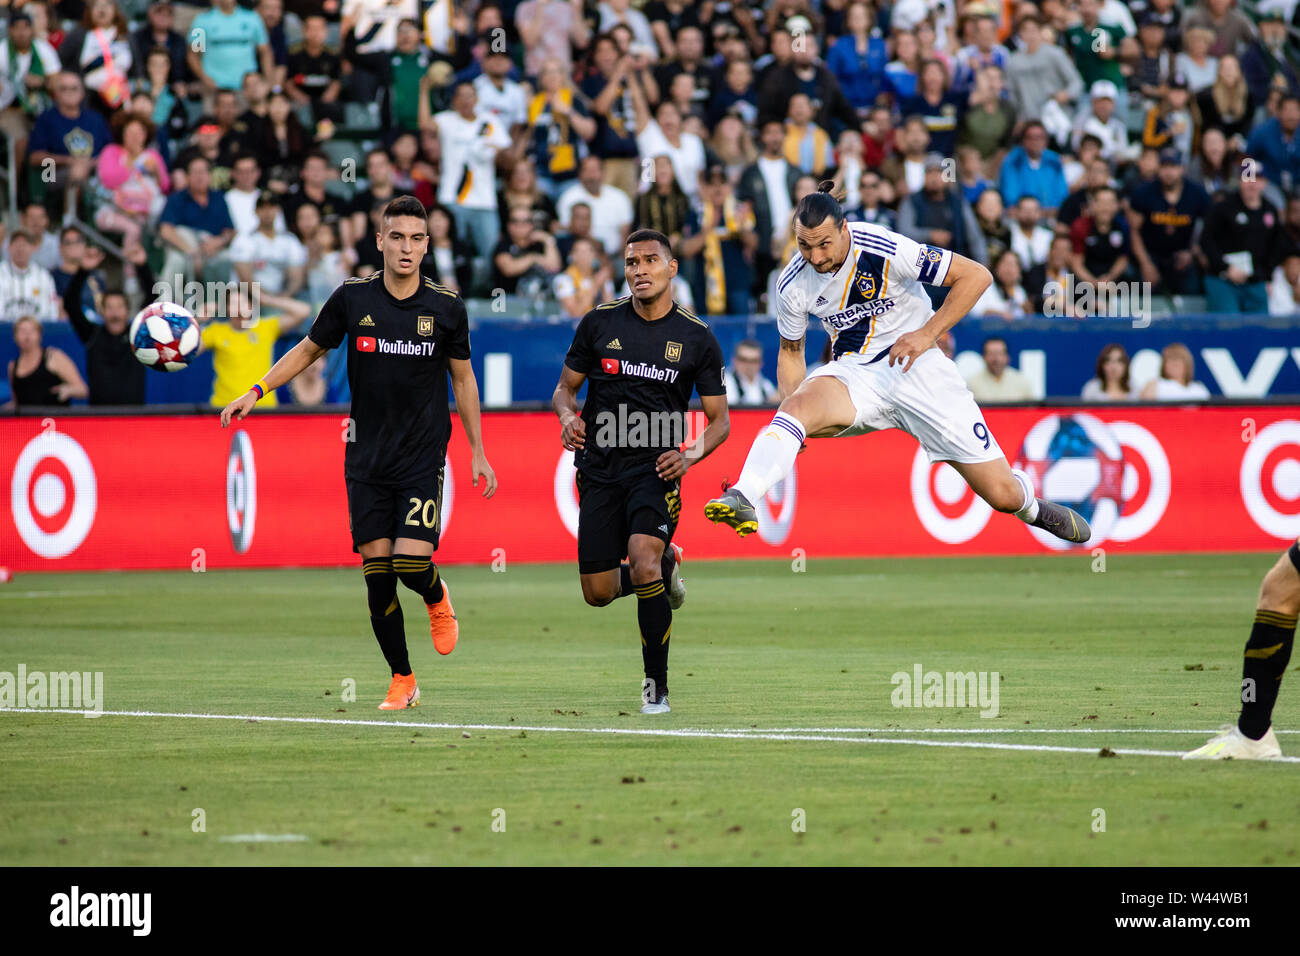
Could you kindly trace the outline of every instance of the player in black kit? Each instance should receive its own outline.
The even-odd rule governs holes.
[[[388,694],[378,709],[403,709],[418,703],[419,691],[409,662],[401,609],[396,592],[398,581],[419,594],[426,604],[435,649],[449,655],[458,640],[458,626],[447,589],[430,557],[438,545],[445,456],[451,429],[446,381],[448,375],[472,454],[473,484],[484,478],[483,497],[492,497],[498,484],[482,448],[478,388],[471,366],[466,308],[459,296],[418,272],[428,244],[425,209],[415,197],[401,195],[387,205],[376,240],[385,268],[365,278],[348,279],[331,294],[305,339],[280,359],[261,381],[220,413],[223,428],[234,418],[243,419],[265,391],[286,384],[325,353],[349,338],[348,375],[352,395],[351,418],[356,431],[345,452],[345,474],[353,549],[362,555],[372,627],[393,675]]]
[[[636,592],[645,675],[642,714],[668,713],[667,663],[673,610],[685,598],[677,567],[681,552],[670,543],[679,517],[681,478],[692,464],[708,455],[726,439],[729,431],[722,349],[705,323],[673,301],[670,283],[678,268],[666,235],[644,228],[626,239],[626,277],[631,295],[593,308],[579,323],[552,400],[561,422],[563,447],[574,451],[580,506],[578,540],[579,571],[584,600],[598,607]],[[691,445],[682,448],[688,434],[688,407],[693,390],[699,394],[708,425]],[[576,394],[588,382],[587,398],[579,415]]]

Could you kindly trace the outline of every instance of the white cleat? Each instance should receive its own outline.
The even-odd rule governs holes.
[[[648,702],[644,703],[641,709],[641,714],[646,715],[665,714],[671,712],[667,694],[662,694],[653,702]]]
[[[1229,730],[1216,736],[1202,746],[1184,755],[1182,759],[1225,760],[1229,759],[1248,760],[1265,760],[1277,758],[1282,755],[1279,743],[1271,727],[1261,739],[1253,740],[1247,737],[1234,725]]]
[[[669,544],[675,554],[676,558],[671,576],[668,585],[668,602],[671,609],[676,610],[682,606],[686,597],[686,587],[680,573],[680,569],[683,562],[683,550],[676,544]]]

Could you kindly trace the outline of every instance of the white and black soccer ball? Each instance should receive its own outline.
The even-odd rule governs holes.
[[[141,310],[130,323],[129,337],[136,358],[151,369],[163,372],[175,372],[185,369],[198,351],[200,343],[200,330],[193,314],[181,306],[167,302],[154,302]]]

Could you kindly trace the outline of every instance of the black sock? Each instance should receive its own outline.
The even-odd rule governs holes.
[[[640,628],[645,676],[654,682],[654,700],[667,693],[667,665],[672,622],[672,615],[663,581],[660,579],[634,587],[638,600],[638,622]]]
[[[391,557],[367,559],[363,560],[363,573],[365,578],[372,629],[393,674],[408,675],[412,673],[405,638],[402,610],[396,596],[397,578],[394,572]]]
[[[666,545],[661,561],[661,571],[662,579],[665,583],[669,581],[676,565],[676,552],[670,545]]]
[[[620,579],[620,590],[619,597],[624,597],[634,593],[634,586],[632,582],[630,565],[628,562],[624,562],[619,565]]]
[[[431,559],[427,556],[393,555],[393,566],[399,580],[410,589],[419,594],[427,605],[436,604],[442,600],[444,591],[437,567],[431,563]]]
[[[1251,634],[1245,649],[1242,692],[1243,704],[1238,726],[1243,735],[1255,740],[1262,738],[1271,724],[1271,715],[1278,696],[1280,683],[1290,659],[1298,618],[1267,610],[1257,610]]]

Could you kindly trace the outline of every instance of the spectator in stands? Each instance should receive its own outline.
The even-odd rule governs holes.
[[[967,379],[967,384],[979,404],[1032,401],[1037,397],[1032,385],[1026,377],[1009,363],[1009,354],[1006,340],[999,336],[990,336],[983,342],[982,351],[985,367]]]
[[[1267,281],[1274,269],[1293,249],[1277,210],[1263,195],[1266,182],[1262,175],[1250,178],[1242,177],[1237,192],[1229,192],[1212,205],[1206,218],[1200,241],[1201,250],[1206,262],[1204,279],[1207,312],[1262,314],[1267,311]]]
[[[597,304],[611,300],[613,296],[613,285],[610,266],[604,259],[596,242],[589,238],[580,238],[574,242],[571,249],[570,264],[553,279],[554,295],[565,315],[571,319],[580,319]]]
[[[232,185],[224,194],[230,216],[238,237],[256,229],[258,224],[256,212],[256,201],[263,192],[257,185],[261,171],[256,158],[252,153],[241,153],[236,156],[232,164]],[[284,228],[285,221],[282,213],[279,220],[279,228]]]
[[[893,95],[895,102],[915,95],[921,66],[924,56],[929,51],[922,51],[915,34],[907,31],[894,35],[894,51],[895,59],[886,64],[885,71],[886,90]]]
[[[171,144],[184,138],[189,122],[183,99],[177,96],[175,90],[184,88],[185,84],[172,84],[169,80],[171,65],[170,56],[165,48],[157,47],[145,55],[145,78],[136,81],[132,97],[131,112],[139,112],[152,122],[155,128],[154,147],[167,162],[172,161]]]
[[[932,58],[924,61],[921,68],[916,95],[903,99],[900,105],[902,116],[923,116],[931,137],[931,148],[950,157],[954,152],[958,127],[967,105],[968,94],[950,92],[947,72],[942,63]]]
[[[848,101],[862,117],[886,88],[885,69],[888,58],[886,42],[881,30],[875,25],[875,15],[872,5],[862,0],[852,0],[845,9],[845,32],[831,45],[826,58],[826,65],[838,82]]]
[[[1071,267],[1077,279],[1099,285],[1106,285],[1123,279],[1132,260],[1131,233],[1127,220],[1121,211],[1117,191],[1107,185],[1092,191],[1088,205],[1088,214],[1075,222],[1071,229],[1074,251]]]
[[[326,184],[332,177],[334,169],[328,157],[317,149],[303,156],[299,180],[287,194],[281,197],[286,220],[297,221],[297,208],[306,203],[314,204],[320,212],[322,221],[337,225],[348,213],[348,201],[327,191]],[[340,224],[340,235],[351,231]]]
[[[969,97],[969,109],[959,111],[961,117],[956,143],[974,147],[982,160],[988,161],[991,167],[996,166],[1012,145],[1013,133],[1017,120],[1015,109],[1005,94],[1003,83],[1003,72],[999,67],[990,65],[977,70],[974,87]]]
[[[653,177],[650,189],[639,196],[636,203],[634,229],[654,229],[669,237],[674,250],[678,252],[681,237],[691,213],[691,202],[682,189],[674,172],[671,160],[666,154],[653,157]]]
[[[861,203],[860,190],[860,180],[865,167],[863,152],[863,142],[861,132],[853,129],[846,129],[841,135],[834,153],[835,165],[829,172],[836,187],[835,192],[843,195],[842,204],[846,209],[857,206]],[[728,175],[732,177],[732,170],[728,167]]]
[[[188,160],[186,189],[172,193],[167,200],[159,220],[159,238],[163,241],[165,252],[163,275],[165,281],[174,283],[178,290],[183,287],[185,276],[204,281],[227,282],[230,277],[229,246],[236,234],[222,193],[210,188],[211,176],[209,161],[203,155],[194,155]]]
[[[754,282],[752,262],[758,243],[753,212],[746,202],[737,200],[723,167],[713,164],[701,178],[699,205],[687,222],[681,246],[682,257],[698,261],[699,268],[693,270],[692,300],[708,315],[744,315],[749,313],[751,288]]]
[[[534,165],[529,158],[523,157],[513,165],[498,195],[498,209],[502,231],[506,225],[506,218],[513,207],[521,206],[529,210],[533,216],[535,226],[549,231],[556,218],[556,205],[539,187]]]
[[[342,62],[337,52],[327,46],[328,24],[324,16],[317,14],[303,18],[302,42],[289,52],[287,63],[285,91],[292,102],[297,105],[311,104],[314,122],[327,118],[336,123],[342,123],[343,113],[340,98],[342,90]]]
[[[859,185],[860,204],[846,210],[846,217],[849,221],[873,223],[896,232],[896,223],[894,212],[882,203],[881,198],[883,180],[878,172],[868,169],[862,174]]]
[[[630,0],[604,0],[599,4],[600,20],[599,29],[603,34],[621,23],[632,29],[634,46],[646,49],[651,61],[659,59],[659,52],[653,31],[647,18],[640,10],[631,8]]]
[[[930,137],[927,125],[922,117],[914,116],[905,119],[896,139],[897,153],[881,164],[881,171],[897,188],[899,194],[915,193],[923,188],[926,163],[930,155],[928,148]]]
[[[250,70],[244,77],[241,89],[243,110],[240,110],[240,96],[231,97],[226,102],[224,90],[217,98],[218,107],[216,115],[224,131],[223,145],[234,154],[254,149],[266,136],[266,131],[269,120],[269,98],[271,89],[262,74]]]
[[[714,161],[721,163],[727,171],[728,178],[735,182],[743,170],[757,159],[757,150],[748,128],[738,116],[729,114],[723,117],[714,128],[713,136],[707,145],[707,149]],[[861,150],[861,136],[854,131],[848,129],[844,138],[855,140],[859,154]]]
[[[145,229],[150,229],[160,215],[171,187],[171,181],[164,158],[147,145],[153,138],[152,124],[146,118],[121,112],[114,120],[116,142],[108,145],[100,154],[97,164],[98,179],[102,187],[111,191],[111,201],[100,206],[95,215],[95,225],[102,231],[121,234],[124,246],[141,245]]]
[[[473,251],[455,235],[454,222],[450,212],[441,206],[433,206],[427,211],[429,245],[421,266],[421,273],[462,296],[468,292],[472,281]]]
[[[201,156],[208,161],[211,187],[220,191],[228,188],[231,180],[231,167],[235,153],[233,149],[223,146],[223,131],[215,116],[206,113],[196,123],[191,144],[179,152],[173,165],[176,189],[185,189],[189,161],[196,156]]]
[[[722,81],[713,92],[709,110],[709,123],[715,126],[726,114],[736,115],[750,128],[757,126],[757,93],[752,65],[748,60],[736,60],[728,63],[721,69]]]
[[[32,182],[45,184],[64,193],[65,207],[70,212],[75,210],[80,197],[80,189],[92,175],[95,157],[113,140],[108,126],[101,114],[84,106],[85,93],[79,74],[64,71],[55,75],[51,82],[55,105],[37,117],[29,143],[28,163],[33,170]],[[45,174],[46,159],[52,161],[53,184]]]
[[[1138,150],[1129,140],[1127,127],[1116,113],[1116,104],[1120,94],[1117,87],[1108,80],[1099,80],[1090,87],[1090,111],[1079,116],[1074,123],[1073,141],[1076,147],[1083,135],[1093,135],[1101,141],[1101,157],[1114,164],[1128,162],[1136,158]]]
[[[1136,191],[1129,202],[1128,213],[1133,251],[1142,281],[1150,283],[1155,293],[1194,294],[1200,290],[1193,253],[1194,239],[1211,205],[1211,199],[1199,185],[1185,179],[1183,155],[1172,147],[1161,151],[1157,182]]]
[[[1213,32],[1203,27],[1198,27],[1186,33],[1183,39],[1182,48],[1175,57],[1173,69],[1187,77],[1190,90],[1194,96],[1207,89],[1213,84],[1218,72],[1219,58],[1210,56],[1209,51],[1214,38]],[[1170,49],[1178,49],[1175,45]]]
[[[1182,37],[1182,17],[1181,4],[1176,4],[1176,0],[1129,0],[1128,4],[1131,15],[1139,21],[1144,17],[1153,17],[1161,22],[1165,31],[1163,42],[1172,50],[1179,50]]]
[[[105,291],[101,297],[102,324],[89,321],[84,304],[84,295],[104,260],[103,251],[91,245],[81,256],[78,268],[62,295],[63,307],[75,332],[85,348],[89,401],[90,405],[143,405],[146,397],[146,367],[137,360],[127,333],[131,316],[126,293],[117,289]],[[144,296],[141,307],[155,301],[154,280],[143,246],[136,245],[128,252],[128,259],[136,270]]]
[[[999,189],[1005,203],[1015,204],[1023,195],[1030,195],[1037,199],[1048,217],[1052,216],[1068,194],[1060,156],[1055,152],[1047,148],[1047,133],[1043,123],[1031,120],[1023,129],[1020,144],[1012,149],[1003,161],[999,177]]]
[[[30,260],[50,271],[57,267],[60,259],[60,243],[57,235],[49,231],[50,221],[48,211],[39,203],[31,202],[24,207],[20,221],[22,229],[26,231],[35,245]],[[8,255],[8,238],[0,249],[0,254]]]
[[[85,5],[80,24],[72,29],[59,49],[63,69],[81,74],[88,93],[88,105],[98,110],[108,119],[125,104],[130,92],[128,76],[133,62],[131,39],[126,16],[114,0],[90,0]]]
[[[200,50],[192,43],[187,55],[189,68],[201,85],[206,102],[220,89],[240,90],[244,74],[258,69],[273,86],[274,62],[266,27],[261,17],[252,11],[237,5],[236,0],[212,0],[212,7],[194,18],[190,36],[196,31],[206,39]]]
[[[895,153],[895,129],[891,110],[884,106],[878,106],[870,109],[861,127],[863,136],[864,160],[867,166],[879,169],[889,162],[893,162]]]
[[[791,96],[788,104],[783,151],[787,161],[802,172],[820,177],[834,163],[832,145],[828,132],[814,122],[815,114],[809,97],[801,92]]]
[[[1159,165],[1159,150],[1153,147],[1143,147],[1136,162],[1126,167],[1120,186],[1121,195],[1125,201],[1131,201],[1133,196],[1139,191],[1157,184]]]
[[[659,104],[652,118],[644,95],[638,87],[631,88],[635,112],[638,148],[642,157],[656,157],[665,154],[670,160],[676,180],[688,198],[694,199],[698,193],[700,173],[704,170],[706,162],[705,147],[700,137],[683,129],[680,112],[668,101]]]
[[[715,80],[713,70],[706,61],[703,32],[697,27],[687,26],[676,38],[676,56],[653,70],[654,79],[659,91],[663,93],[669,92],[679,76],[688,75],[693,82],[692,103],[684,104],[684,108],[689,111],[698,111],[707,118],[707,106],[712,97]]]
[[[383,232],[383,213],[388,203],[380,201],[373,204],[368,211],[366,228],[358,235],[352,246],[350,259],[358,276],[366,276],[383,268],[383,256],[377,245],[376,237]]]
[[[755,59],[754,67],[760,91],[767,78],[773,71],[788,66],[792,61],[793,54],[791,33],[783,24],[779,24],[768,32],[767,52]],[[752,51],[761,50],[763,46],[760,40],[760,44],[749,44],[748,50]]]
[[[549,293],[552,280],[562,269],[563,265],[553,236],[548,231],[535,228],[531,214],[525,210],[516,208],[511,213],[507,221],[507,230],[494,248],[493,262],[494,268],[493,285],[507,294],[535,297]]]
[[[1022,275],[1019,259],[1013,251],[1004,247],[993,259],[993,282],[984,292],[971,310],[971,314],[985,318],[1000,318],[1010,320],[1022,318],[1031,307],[1026,293],[1021,283]]]
[[[1171,343],[1162,349],[1159,377],[1148,382],[1141,390],[1140,399],[1147,401],[1204,401],[1210,398],[1209,391],[1203,383],[1195,380],[1195,361],[1190,350],[1182,343]]]
[[[42,324],[31,315],[23,315],[16,320],[12,332],[18,351],[17,357],[9,361],[7,368],[11,397],[8,407],[43,406],[68,406],[72,398],[87,397],[88,389],[75,364],[63,351],[55,347],[42,347]],[[4,280],[3,272],[0,272],[0,283]]]
[[[1102,0],[1079,0],[1078,7],[1080,22],[1066,30],[1064,37],[1065,45],[1071,54],[1084,86],[1090,90],[1098,81],[1108,81],[1116,90],[1124,84],[1120,55],[1124,32],[1122,28],[1101,22]]]
[[[66,321],[71,315],[63,304],[65,294],[81,267],[82,260],[87,250],[87,244],[83,235],[75,226],[65,226],[60,233],[60,261],[51,272],[55,285],[55,292],[60,304],[59,318]],[[82,309],[98,315],[100,298],[105,287],[105,278],[101,272],[91,272],[85,284],[80,302]]]
[[[1285,194],[1300,186],[1300,97],[1288,93],[1280,99],[1276,115],[1254,128],[1247,141],[1247,152],[1261,164],[1260,175],[1276,183]]]
[[[1284,82],[1287,93],[1300,96],[1300,80],[1293,55],[1288,43],[1288,27],[1283,10],[1274,8],[1260,12],[1258,26],[1258,38],[1247,45],[1240,55],[1241,59],[1240,66],[1246,82],[1256,102],[1264,102],[1280,77]]]
[[[441,74],[437,71],[431,76],[428,69],[435,61],[429,48],[423,44],[419,24],[414,18],[405,18],[398,24],[396,45],[382,64],[387,73],[386,84],[390,98],[388,114],[396,128],[403,131],[416,131],[420,128],[421,102],[430,101],[434,110],[444,104],[433,93],[433,87],[446,85],[435,81]],[[467,78],[461,77],[458,82],[473,82]]]
[[[1000,195],[995,188],[989,187],[981,193],[971,208],[977,226],[984,239],[988,260],[991,264],[998,258],[1003,250],[1010,248],[1011,232],[1005,218],[1003,206]]]
[[[286,81],[288,54],[288,43],[284,20],[284,7],[283,0],[258,0],[255,8],[266,30],[273,64],[271,73],[265,77],[268,86],[283,87]]]
[[[313,312],[318,312],[336,288],[351,275],[350,258],[346,258],[342,252],[336,227],[319,222],[305,244],[308,254],[306,270],[307,274],[308,295]],[[300,213],[315,214],[315,206],[307,205],[299,209]]]
[[[36,118],[50,106],[50,100],[46,92],[51,80],[59,71],[60,65],[57,53],[49,43],[35,37],[30,15],[24,12],[13,13],[9,23],[8,42],[0,43],[0,132],[14,144],[16,165],[18,169],[24,168],[28,143]]]
[[[399,193],[411,193],[427,207],[435,203],[437,190],[439,184],[442,149],[438,133],[431,123],[417,135],[409,132],[400,132],[388,146],[393,165],[393,181]]]
[[[361,103],[380,102],[388,117],[393,119],[389,85],[392,78],[389,59],[397,49],[399,26],[405,20],[420,21],[421,5],[415,0],[343,0],[340,25],[341,57],[343,64],[343,95],[345,99]]]
[[[598,249],[602,246],[595,238],[592,232],[592,211],[590,206],[583,202],[579,202],[574,204],[570,211],[570,221],[568,227],[559,231],[556,237],[556,245],[562,261],[568,261],[573,244],[579,239],[590,239],[595,242]],[[534,222],[536,226],[537,218],[534,214]]]
[[[257,146],[257,162],[265,174],[265,183],[268,190],[281,195],[287,194],[294,185],[299,182],[303,157],[312,146],[311,138],[297,116],[287,95],[282,91],[271,92],[268,101],[268,111],[265,140]]]
[[[958,93],[967,94],[974,88],[976,75],[984,67],[996,67],[1000,71],[1006,68],[1010,54],[1006,47],[998,42],[998,28],[996,20],[991,14],[975,13],[967,23],[973,23],[974,42],[958,50],[955,57],[955,71],[952,82],[953,90]]]
[[[525,74],[530,78],[540,76],[546,60],[557,60],[561,73],[566,75],[572,72],[572,52],[585,50],[590,42],[591,32],[584,18],[582,0],[525,0],[515,8],[515,25],[523,42]]]
[[[952,188],[945,180],[943,157],[933,152],[926,163],[923,189],[903,199],[899,204],[898,217],[898,231],[920,243],[924,243],[953,251],[980,262],[987,261],[987,250],[985,240],[970,206],[956,188]]]
[[[724,375],[728,405],[732,407],[746,405],[750,406],[770,404],[777,402],[777,390],[774,384],[762,374],[763,348],[758,339],[746,338],[737,343],[733,351],[732,360]]]
[[[1154,105],[1162,98],[1166,85],[1175,73],[1173,50],[1165,45],[1165,26],[1157,14],[1139,16],[1138,49],[1129,82],[1130,92],[1136,91],[1147,107]]]
[[[0,263],[0,321],[15,321],[24,316],[31,316],[37,321],[53,321],[59,319],[60,309],[54,279],[49,271],[32,261],[34,246],[33,238],[23,229],[17,229],[10,236],[5,261]]]
[[[554,200],[577,176],[578,160],[586,144],[595,137],[598,123],[590,116],[584,97],[577,94],[560,60],[550,59],[542,65],[538,91],[529,102],[528,117],[530,153],[538,172],[541,189]]]
[[[800,44],[793,48],[790,64],[782,66],[776,66],[763,78],[759,96],[759,121],[774,117],[780,118],[786,114],[788,105],[795,94],[812,92],[808,99],[815,102],[813,121],[834,138],[845,128],[856,128],[858,124],[856,110],[846,97],[834,75],[818,59],[818,41],[814,35],[803,35]]]
[[[650,0],[643,8],[661,53],[666,57],[676,56],[676,46],[674,39],[684,27],[700,27],[700,20],[698,6],[688,0]]]
[[[1017,30],[1020,47],[1008,57],[1006,83],[1009,97],[1020,121],[1041,120],[1046,105],[1053,102],[1060,111],[1070,111],[1072,103],[1083,93],[1083,82],[1071,58],[1060,46],[1045,41],[1042,21],[1036,14],[1021,17]]]
[[[146,12],[145,23],[131,34],[132,56],[132,75],[138,80],[148,79],[147,58],[158,48],[167,54],[168,69],[163,83],[175,97],[183,97],[189,94],[189,70],[187,62],[187,45],[184,36],[174,28],[175,20],[174,9],[170,0],[150,0]]]
[[[1022,268],[1026,272],[1046,262],[1053,236],[1052,230],[1043,225],[1041,207],[1037,199],[1032,196],[1025,195],[1013,207],[1010,234],[1010,247],[1020,259]]]
[[[1075,317],[1073,297],[1067,295],[1067,287],[1072,287],[1071,263],[1073,256],[1073,241],[1066,235],[1055,235],[1050,242],[1047,261],[1028,270],[1023,281],[1030,304],[1029,312],[1061,317]]]
[[[1184,155],[1189,155],[1193,139],[1194,125],[1193,115],[1189,107],[1189,94],[1186,77],[1176,74],[1167,81],[1165,92],[1157,103],[1148,109],[1144,122],[1141,145],[1159,149],[1172,148]]]
[[[1257,102],[1245,81],[1237,58],[1229,54],[1217,60],[1217,74],[1211,85],[1196,95],[1195,102],[1199,113],[1201,130],[1217,129],[1229,138],[1240,137],[1243,144],[1252,124]]]
[[[1130,361],[1128,353],[1121,344],[1109,344],[1100,351],[1097,360],[1095,377],[1089,380],[1082,389],[1081,398],[1085,401],[1099,402],[1116,401],[1126,401],[1134,398],[1130,382]]]
[[[224,310],[228,314],[226,319],[213,318],[201,327],[201,350],[213,352],[214,381],[210,404],[219,409],[248,391],[248,382],[257,380],[273,363],[275,345],[279,337],[302,323],[312,313],[308,305],[291,298],[274,295],[265,290],[260,290],[260,302],[242,288],[227,295]],[[256,404],[267,409],[278,406],[275,390],[268,390]],[[219,307],[213,304],[208,310],[217,311]]]
[[[604,163],[599,156],[589,155],[581,161],[578,181],[563,191],[556,205],[557,217],[561,227],[567,227],[570,211],[575,203],[582,202],[591,208],[593,235],[601,244],[606,255],[618,262],[622,259],[626,237],[629,233],[634,217],[634,211],[631,203],[624,191],[604,182]]]
[[[1254,39],[1255,31],[1250,21],[1239,10],[1235,9],[1234,0],[1200,0],[1183,19],[1184,38],[1191,31],[1198,28],[1206,28],[1214,38],[1209,52],[1214,56],[1235,55]]]
[[[498,42],[498,38],[494,36],[485,41],[486,48],[482,61],[482,72],[473,81],[481,111],[494,115],[503,123],[515,142],[519,141],[527,126],[528,97],[525,87],[513,78],[514,64],[503,38]],[[491,9],[483,6],[480,11]]]
[[[1113,185],[1111,177],[1109,164],[1097,154],[1088,164],[1084,179],[1078,188],[1069,193],[1056,212],[1056,232],[1068,235],[1075,222],[1086,215],[1088,203],[1093,192],[1100,188]]]
[[[291,233],[285,229],[279,200],[271,194],[265,193],[259,196],[255,207],[258,223],[256,230],[236,237],[231,246],[230,256],[237,278],[244,283],[257,282],[262,290],[276,295],[295,296],[304,287],[306,279],[307,252],[302,243]]]

